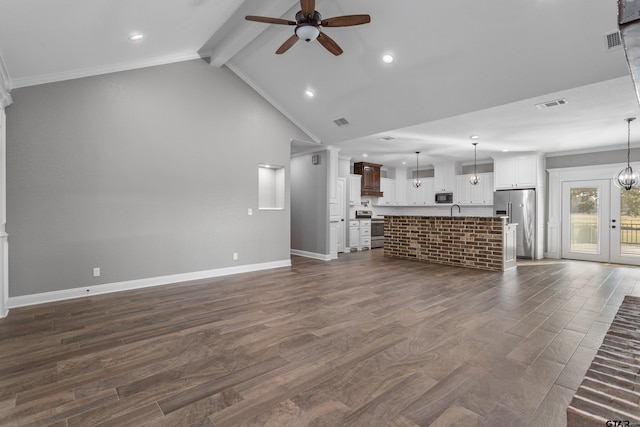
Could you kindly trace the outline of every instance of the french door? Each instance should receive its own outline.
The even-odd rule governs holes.
[[[592,180],[588,181],[573,181],[563,182],[562,198],[563,202],[562,239],[562,258],[640,265],[640,190],[636,188],[627,191],[614,186],[611,180]]]

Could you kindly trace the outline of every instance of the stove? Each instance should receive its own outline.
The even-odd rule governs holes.
[[[371,248],[378,248],[384,246],[384,218],[371,218]]]

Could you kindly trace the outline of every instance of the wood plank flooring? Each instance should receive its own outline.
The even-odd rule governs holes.
[[[382,249],[341,255],[339,261],[325,262],[293,256],[292,267],[14,309],[0,324],[0,425],[5,426],[389,426],[507,425],[562,426],[566,424],[566,410],[625,294],[640,296],[640,268],[585,262],[551,260],[520,262],[517,270],[499,273],[384,258]]]

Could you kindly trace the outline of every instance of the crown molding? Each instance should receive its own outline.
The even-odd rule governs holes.
[[[15,79],[11,81],[12,87],[17,88],[32,86],[63,81],[112,73],[174,63],[197,59],[202,59],[198,53],[188,53],[187,54],[173,55],[147,59],[140,61],[115,64],[111,64],[104,66],[92,67],[64,72]]]
[[[12,103],[12,100],[10,92],[11,90],[11,83],[8,72],[1,54],[0,55],[0,108],[6,107]]]

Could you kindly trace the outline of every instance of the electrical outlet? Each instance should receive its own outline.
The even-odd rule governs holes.
[[[235,252],[233,254],[233,260],[236,261],[238,260],[238,254],[239,253]]]
[[[93,277],[100,277],[101,273],[100,269],[99,267],[95,267],[94,269],[93,267]]]

